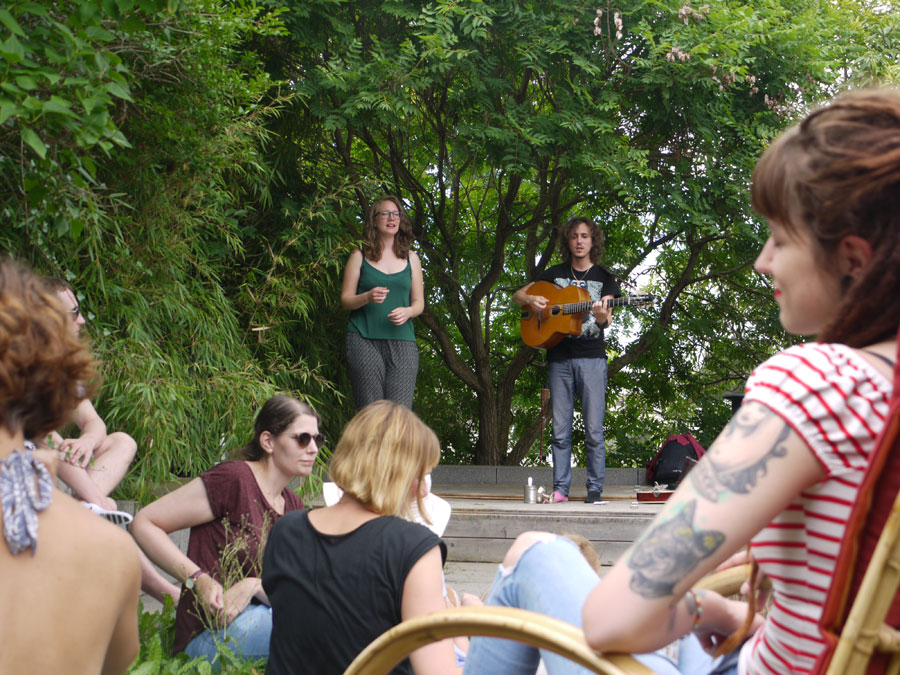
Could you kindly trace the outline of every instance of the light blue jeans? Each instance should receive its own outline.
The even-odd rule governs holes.
[[[220,650],[225,647],[229,648],[235,656],[248,660],[255,660],[269,658],[269,643],[272,630],[272,609],[264,604],[251,604],[242,612],[224,629],[212,630],[208,629],[194,637],[185,648],[185,653],[193,659],[199,657],[211,662],[217,667],[221,667]]]
[[[600,580],[572,541],[558,536],[554,541],[536,543],[523,553],[513,571],[505,577],[499,571],[485,604],[522,608],[554,617],[580,627],[582,608],[588,595]],[[465,675],[533,675],[542,658],[549,675],[580,675],[591,672],[567,659],[547,650],[539,650],[533,646],[498,638],[474,637],[471,641],[464,668]],[[712,661],[692,635],[682,639],[680,658],[677,665],[659,652],[634,656],[655,672],[664,675],[688,675],[736,673],[736,654],[724,657],[730,661],[724,670],[719,668],[726,664]]]
[[[580,358],[549,362],[549,385],[552,410],[552,427],[551,445],[553,460],[553,489],[568,497],[572,478],[571,465],[571,445],[575,399],[576,395],[581,399],[585,436],[585,449],[587,465],[587,491],[602,492],[605,479],[605,443],[604,436],[605,400],[607,384],[608,364],[606,358]]]

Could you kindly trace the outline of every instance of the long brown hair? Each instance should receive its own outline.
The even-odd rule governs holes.
[[[858,279],[842,279],[845,291],[832,321],[818,337],[822,341],[843,343],[853,347],[860,347],[893,337],[900,322],[900,206],[900,91],[884,89],[845,93],[786,132],[770,146],[759,161],[753,175],[752,204],[759,213],[790,231],[805,228],[821,251],[824,266],[833,261],[838,247],[845,237],[855,234],[870,243],[873,255],[871,263]]]
[[[601,229],[592,219],[582,216],[576,216],[568,219],[560,231],[560,236],[559,243],[561,256],[566,264],[571,264],[572,258],[571,250],[569,247],[569,240],[576,228],[581,224],[585,224],[589,229],[592,240],[592,244],[589,255],[592,264],[598,263],[602,256],[603,250],[603,235]]]
[[[319,415],[307,404],[290,396],[282,395],[275,395],[265,402],[255,418],[254,425],[254,436],[246,445],[235,453],[238,458],[248,461],[258,461],[267,455],[261,445],[260,438],[262,433],[268,431],[272,436],[276,437],[283,433],[300,415],[309,415],[321,422]]]
[[[392,195],[383,195],[372,202],[367,212],[363,235],[362,253],[366,259],[374,261],[380,260],[382,255],[383,243],[380,238],[375,224],[376,212],[380,204],[391,201],[396,207],[399,213],[399,226],[393,242],[393,252],[400,259],[408,258],[409,250],[414,239],[412,231],[411,221],[405,211],[399,198]]]

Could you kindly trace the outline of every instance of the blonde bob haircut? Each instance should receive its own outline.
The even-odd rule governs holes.
[[[414,481],[422,485],[426,476],[439,461],[440,449],[437,436],[417,415],[404,406],[388,400],[380,400],[367,405],[351,419],[338,442],[329,465],[329,477],[346,493],[358,500],[365,508],[384,516],[408,517],[410,513],[410,491]],[[420,513],[427,518],[421,494],[417,493],[417,501]]]

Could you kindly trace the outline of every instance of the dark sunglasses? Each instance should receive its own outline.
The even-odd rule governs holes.
[[[298,434],[292,436],[301,448],[305,448],[309,445],[310,441],[314,440],[317,446],[320,447],[325,443],[325,436],[320,433],[315,435],[306,432]]]

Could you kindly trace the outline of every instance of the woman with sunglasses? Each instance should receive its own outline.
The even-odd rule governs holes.
[[[184,651],[191,657],[203,657],[215,664],[220,648],[226,643],[236,657],[255,660],[267,657],[273,616],[260,581],[262,548],[271,526],[286,513],[304,507],[300,498],[286,486],[294,478],[310,475],[323,439],[318,430],[319,416],[307,405],[289,396],[275,396],[266,401],[255,420],[253,439],[239,451],[240,460],[222,462],[185,485],[142,509],[135,517],[130,532],[153,562],[184,584],[176,612],[174,653]],[[183,554],[168,534],[190,527],[187,555]]]
[[[411,408],[418,369],[418,353],[412,319],[421,314],[424,308],[424,290],[421,264],[416,252],[409,250],[413,240],[411,224],[398,197],[388,195],[377,199],[369,208],[364,229],[362,249],[354,249],[346,264],[341,295],[342,306],[351,312],[347,329],[346,346],[348,371],[357,410],[376,400],[389,399]]]

